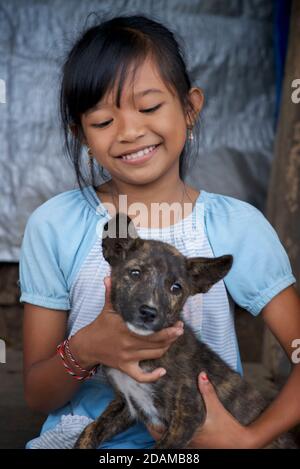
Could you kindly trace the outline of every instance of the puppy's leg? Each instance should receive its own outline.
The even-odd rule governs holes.
[[[192,400],[189,395],[191,393],[183,387],[177,394],[175,407],[172,416],[170,424],[160,440],[156,442],[155,449],[181,449],[186,448],[189,442],[192,438],[195,432],[204,422],[206,414],[205,406],[201,397],[196,395],[197,401]]]
[[[191,415],[187,420],[182,419],[178,422],[177,418],[172,419],[171,424],[162,437],[159,441],[157,441],[153,449],[182,449],[187,448],[188,443],[192,438],[199,425],[199,421],[195,426],[195,420],[194,422]]]
[[[83,431],[76,442],[73,448],[80,449],[95,449],[103,442],[108,440],[117,434],[127,429],[134,421],[130,415],[126,403],[120,395],[114,400],[112,401],[102,415],[93,422],[88,425]]]

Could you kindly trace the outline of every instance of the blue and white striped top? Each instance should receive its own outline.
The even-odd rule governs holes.
[[[145,239],[158,239],[172,244],[183,254],[188,257],[200,256],[209,257],[232,254],[234,258],[233,266],[225,278],[217,283],[206,293],[189,297],[183,311],[183,316],[198,336],[214,350],[233,368],[242,373],[240,358],[234,325],[234,308],[237,303],[255,316],[279,292],[295,282],[287,255],[275,231],[263,215],[251,204],[229,197],[201,190],[190,215],[170,227],[153,229],[137,227],[138,235]],[[103,279],[110,271],[110,267],[103,257],[101,247],[103,226],[110,217],[106,209],[99,200],[91,185],[81,193],[78,188],[53,197],[35,210],[27,222],[21,249],[20,264],[20,282],[21,294],[20,301],[68,312],[67,338],[95,319],[100,313],[104,304],[105,291]],[[100,369],[91,380],[84,382],[69,403],[49,415],[42,428],[40,436],[27,443],[26,448],[71,448],[85,425],[100,415],[113,397],[113,392]],[[100,448],[151,448],[153,441],[143,424],[137,424],[106,443]]]

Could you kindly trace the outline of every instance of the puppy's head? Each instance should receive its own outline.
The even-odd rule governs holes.
[[[111,267],[112,288],[111,293],[111,302],[116,312],[121,315],[130,329],[140,334],[146,335],[172,325],[179,319],[184,303],[190,295],[207,292],[212,286],[226,275],[232,266],[233,259],[230,254],[215,258],[208,258],[200,257],[188,258],[183,255],[174,247],[161,241],[140,239],[137,234],[133,221],[125,214],[119,213],[104,225],[102,245],[104,257]]]

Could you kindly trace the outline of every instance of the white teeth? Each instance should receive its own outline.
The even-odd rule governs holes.
[[[122,156],[122,159],[128,160],[137,159],[147,154],[153,150],[156,146],[155,144],[154,146],[150,146],[146,148],[135,153],[134,153],[127,155]]]

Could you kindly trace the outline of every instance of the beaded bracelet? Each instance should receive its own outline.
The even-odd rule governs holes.
[[[69,339],[67,339],[61,343],[57,346],[57,352],[60,356],[62,360],[63,364],[66,369],[66,371],[76,379],[79,380],[84,380],[90,378],[96,374],[98,368],[98,364],[90,370],[86,370],[79,365],[76,361],[71,352],[69,346]],[[66,362],[66,357],[70,357],[69,358],[74,365],[82,372],[86,373],[86,375],[85,376],[81,376],[77,374],[70,368]]]
[[[73,356],[70,350],[69,345],[69,340],[68,338],[65,342],[65,350],[67,358],[72,362],[75,367],[79,369],[80,372],[88,373],[90,371],[81,367],[77,362]]]

